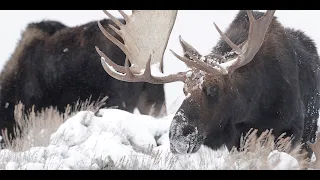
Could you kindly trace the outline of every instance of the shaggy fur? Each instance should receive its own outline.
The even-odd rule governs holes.
[[[119,81],[113,78],[106,73],[103,68],[100,61],[100,57],[95,50],[95,46],[99,46],[114,62],[120,65],[124,65],[125,55],[119,48],[106,38],[98,27],[97,21],[74,27],[67,27],[59,22],[51,21],[44,21],[36,23],[30,23],[24,32],[12,56],[6,64],[0,77],[0,84],[1,88],[0,95],[0,129],[7,128],[10,135],[14,124],[14,106],[20,101],[25,105],[25,109],[28,110],[34,105],[36,111],[46,107],[56,106],[60,112],[64,112],[65,106],[72,105],[79,100],[83,101],[90,97],[93,102],[105,96],[109,97],[106,103],[106,107],[114,107],[131,112],[137,107],[143,114],[147,114],[151,111],[151,106],[154,105],[154,116],[158,116],[165,100],[164,90],[163,85],[154,85],[146,83],[128,83]],[[100,22],[110,33],[122,41],[108,25],[114,22],[105,19]]]
[[[240,148],[240,137],[252,128],[259,129],[258,134],[267,129],[273,129],[273,134],[277,137],[283,133],[294,138],[292,142],[293,146],[310,141],[314,143],[317,129],[317,120],[319,116],[319,86],[320,78],[319,73],[320,63],[315,44],[307,35],[300,31],[283,27],[274,17],[266,35],[263,45],[250,63],[236,70],[232,74],[220,76],[205,75],[201,89],[185,92],[190,94],[185,100],[176,114],[172,123],[170,131],[171,150],[177,153],[177,148],[186,149],[190,152],[197,152],[201,143],[215,150],[225,144],[229,150],[234,146]],[[245,11],[240,11],[225,33],[235,44],[239,45],[247,39],[249,26],[248,16]],[[228,57],[232,56],[231,49],[223,39],[216,45],[211,52]],[[256,12],[252,13],[257,20],[265,13]],[[305,143],[304,149],[308,151],[310,156],[312,152]]]

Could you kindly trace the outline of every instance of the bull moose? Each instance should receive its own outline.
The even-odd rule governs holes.
[[[104,37],[95,21],[74,27],[68,27],[60,22],[47,20],[43,21],[30,23],[25,30],[12,55],[4,67],[0,77],[0,129],[7,128],[9,135],[13,135],[14,117],[14,107],[20,100],[25,106],[26,111],[34,106],[35,111],[51,106],[57,107],[60,112],[64,112],[66,105],[74,105],[78,100],[83,101],[91,96],[90,100],[95,101],[107,96],[105,107],[114,107],[131,112],[137,107],[142,114],[147,114],[152,113],[153,116],[158,116],[162,113],[166,113],[163,105],[165,102],[164,85],[155,85],[143,82],[134,84],[125,82],[121,82],[107,75],[100,64],[99,57],[95,50],[95,44],[101,46],[103,50],[119,64],[124,63],[124,53],[115,45]],[[108,24],[112,24],[111,19],[105,19],[100,22],[111,33],[115,35],[109,27],[108,29]],[[118,35],[117,37],[121,42],[122,40]],[[123,19],[118,20],[124,23]]]
[[[319,102],[320,62],[315,43],[303,32],[282,26],[274,15],[275,10],[269,10],[265,12],[240,10],[224,34],[215,23],[214,26],[222,37],[207,56],[203,56],[193,47],[180,37],[180,42],[184,51],[184,57],[171,50],[175,57],[183,62],[189,67],[187,71],[168,75],[156,73],[163,59],[163,55],[177,15],[177,11],[135,11],[129,15],[119,11],[125,20],[126,25],[119,21],[107,11],[103,11],[117,26],[109,26],[124,39],[124,43],[120,42],[98,23],[103,34],[123,51],[126,55],[124,66],[117,65],[101,50],[102,46],[96,46],[97,53],[101,56],[101,63],[107,73],[116,79],[127,82],[147,82],[153,84],[161,84],[179,81],[184,82],[185,99],[175,114],[169,132],[170,146],[171,152],[181,154],[197,152],[202,144],[216,150],[224,145],[230,150],[234,147],[239,147],[241,136],[252,128],[258,129],[258,134],[271,128],[275,138],[284,133],[288,136],[293,137],[292,147],[302,143],[310,158],[312,151],[308,144],[316,142],[317,121],[319,114]]]

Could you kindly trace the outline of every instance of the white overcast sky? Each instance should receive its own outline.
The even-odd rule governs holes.
[[[177,72],[185,70],[185,65],[175,59],[168,49],[172,49],[181,54],[181,48],[178,39],[179,34],[188,42],[204,54],[208,53],[218,40],[219,36],[213,25],[214,21],[223,31],[231,22],[238,11],[232,10],[182,10],[178,12],[177,19],[168,44],[168,48],[165,54],[165,73]],[[61,22],[68,26],[76,26],[91,21],[106,18],[106,16],[101,10],[0,10],[0,23],[2,24],[0,30],[0,70],[8,59],[15,47],[22,32],[28,23],[43,20],[56,20]],[[299,29],[303,31],[312,38],[314,39],[318,46],[319,51],[320,37],[320,25],[318,25],[318,18],[320,18],[320,10],[278,10],[275,14],[283,25]],[[174,83],[166,85],[166,95],[168,103],[169,108],[173,102],[180,104],[183,99],[182,87],[182,83]],[[111,11],[114,15],[119,17],[118,11]],[[174,107],[171,111],[173,111],[178,107]]]

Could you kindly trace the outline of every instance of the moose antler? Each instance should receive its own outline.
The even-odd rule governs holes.
[[[219,64],[216,60],[205,59],[211,63],[204,63],[204,61],[200,59],[195,56],[191,56],[194,62],[201,65],[200,69],[209,73],[214,74],[220,73],[224,74],[231,73],[236,69],[241,67],[249,63],[254,57],[259,50],[263,43],[266,34],[274,15],[275,10],[268,10],[265,15],[257,20],[253,16],[252,11],[246,11],[249,19],[250,25],[249,29],[248,38],[242,45],[242,49],[231,41],[220,29],[214,22],[215,27],[221,36],[224,41],[230,46],[237,55],[236,58],[227,61],[227,62]],[[180,56],[173,52],[176,57],[182,61],[187,62],[191,62],[188,58]],[[219,55],[215,55],[215,59],[220,59],[224,57],[219,57]],[[191,47],[194,49],[191,45],[188,44],[189,49]],[[187,44],[186,42],[183,44]]]
[[[156,65],[162,65],[163,57],[177,14],[177,10],[155,11],[148,10],[144,11],[136,10],[130,16],[119,10],[120,13],[124,18],[127,24],[123,24],[108,12],[104,10],[105,14],[121,29],[109,25],[124,41],[124,45],[104,29],[100,23],[98,23],[100,29],[106,37],[120,48],[126,55],[125,66],[120,66],[116,64],[101,51],[96,47],[97,51],[102,58],[101,62],[106,72],[113,77],[119,80],[129,82],[147,82],[155,84],[161,84],[179,81],[185,82],[188,71],[169,75],[152,76],[151,71],[151,66]],[[248,64],[254,57],[262,45],[266,34],[274,15],[275,10],[268,10],[265,15],[257,20],[253,16],[252,11],[247,11],[250,24],[248,38],[240,47],[234,44],[219,28],[215,23],[214,25],[222,38],[233,50],[237,55],[234,59],[230,59],[226,62],[220,64],[217,62],[226,59],[222,56],[218,55],[213,55],[215,59],[210,59],[202,57],[195,48],[194,48],[180,37],[180,42],[186,49],[186,53],[190,58],[180,56],[171,50],[174,56],[185,63],[194,69],[190,71],[201,70],[211,74],[226,74],[231,73],[236,69]],[[129,60],[133,66],[129,68]]]
[[[120,29],[113,26],[109,25],[123,40],[125,44],[123,44],[113,36],[105,30],[99,22],[98,25],[100,29],[106,37],[120,48],[126,54],[125,67],[116,64],[101,51],[96,47],[98,54],[102,57],[101,62],[106,72],[113,77],[121,81],[134,82],[147,82],[155,84],[162,84],[177,81],[185,81],[186,72],[181,72],[165,76],[162,74],[156,77],[151,74],[151,66],[155,65],[159,67],[162,63],[165,50],[173,27],[177,16],[177,10],[156,10],[152,11],[148,10],[134,10],[131,16],[129,16],[119,9],[120,13],[126,22],[125,26],[122,23],[108,12],[104,11],[105,13]],[[129,60],[132,66],[129,68]],[[160,68],[156,70],[160,70]]]

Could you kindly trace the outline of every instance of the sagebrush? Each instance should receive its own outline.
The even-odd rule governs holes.
[[[91,95],[88,99],[82,102],[78,101],[72,106],[67,106],[64,113],[59,112],[56,107],[51,107],[43,109],[39,112],[35,112],[33,108],[29,110],[29,113],[25,114],[24,111],[24,106],[20,101],[15,107],[15,112],[14,110],[15,120],[17,125],[14,129],[17,136],[13,141],[5,129],[2,135],[6,147],[11,150],[16,152],[28,150],[32,147],[39,146],[46,146],[49,144],[50,136],[52,133],[56,131],[63,122],[75,114],[80,111],[90,111],[97,112],[105,103],[108,97],[100,98],[96,101],[91,101]],[[21,128],[21,131],[17,130]]]
[[[274,169],[277,165],[278,161],[270,163],[268,160],[270,153],[276,150],[287,153],[296,158],[298,162],[298,166],[292,168],[295,169],[307,169],[309,161],[306,157],[306,153],[301,153],[301,145],[291,149],[291,137],[283,138],[285,136],[280,136],[277,140],[272,136],[271,131],[266,131],[257,137],[257,130],[251,129],[241,140],[241,149],[233,149],[230,153],[225,149],[214,151],[209,148],[202,147],[198,154],[185,155],[181,156],[175,155],[169,152],[162,152],[151,148],[150,151],[140,152],[128,158],[124,158],[120,161],[114,163],[111,158],[107,164],[100,163],[98,169],[107,170],[121,170],[128,169],[132,170],[171,169],[238,169]],[[24,109],[23,104],[19,103],[15,109],[15,119],[18,125],[22,130],[19,134],[15,140],[10,141],[10,137],[4,133],[3,136],[5,143],[9,150],[16,152],[22,152],[34,147],[48,146],[50,139],[50,135],[56,131],[62,123],[78,112],[86,110],[96,112],[105,104],[107,97],[95,102],[91,102],[90,98],[84,102],[78,102],[73,106],[67,106],[65,113],[59,113],[56,108],[52,107],[44,109],[39,112],[35,112],[32,108],[27,115],[23,115]],[[18,158],[12,157],[9,159],[2,159],[1,167],[5,166],[6,163]],[[26,154],[25,161],[32,162],[34,157]]]

